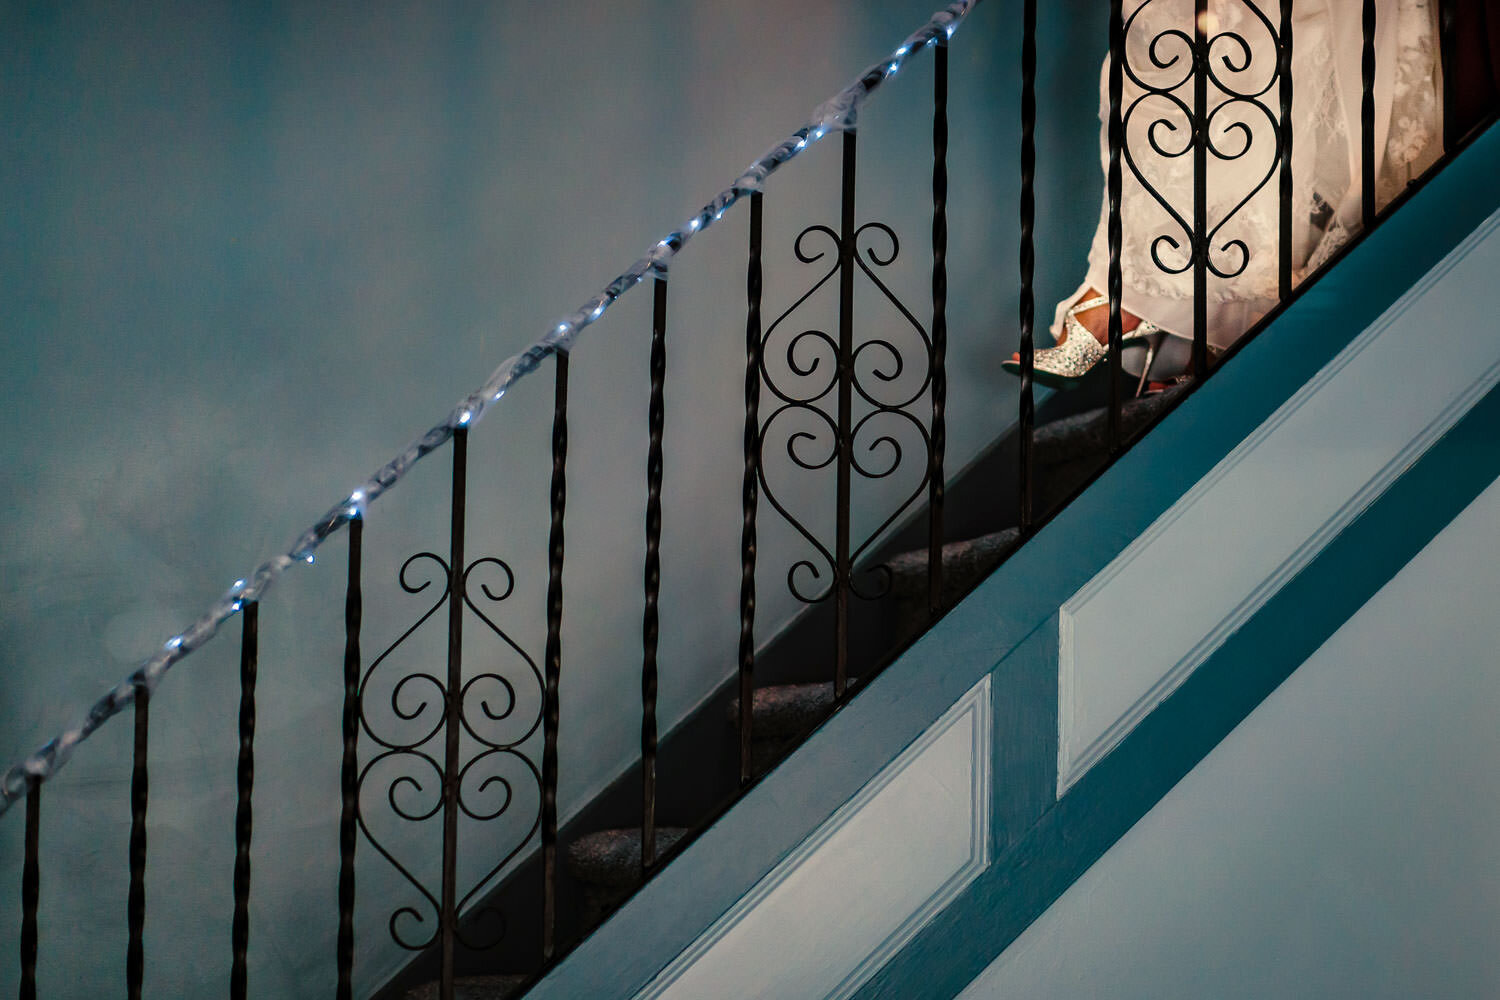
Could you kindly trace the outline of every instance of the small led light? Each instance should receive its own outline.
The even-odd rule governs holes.
[[[826,128],[824,126],[820,126],[813,132],[812,137],[814,140],[821,139],[826,132]]]
[[[899,68],[899,63],[892,61],[887,68],[887,73],[891,75],[895,74]]]
[[[315,561],[315,554],[310,552],[305,555],[304,559],[307,564],[313,564]]]
[[[364,492],[361,490],[354,490],[350,496],[350,500],[355,503],[361,503],[364,499]]]
[[[247,582],[243,579],[238,579],[233,583],[233,588],[237,590],[244,587]]]
[[[557,326],[556,332],[560,334],[566,334],[568,331],[568,324],[562,323]]]
[[[346,516],[350,518],[357,518],[360,514],[358,506],[351,505],[346,510]]]
[[[242,601],[236,599],[231,606],[231,610],[237,612],[242,609]]]
[[[804,149],[807,145],[807,139],[804,137],[797,142],[796,149],[799,150]]]
[[[604,304],[599,304],[591,313],[592,318],[598,320],[604,311]]]
[[[909,46],[904,44],[896,51],[895,55],[899,57],[907,54],[909,50]]]
[[[950,40],[956,30],[956,23],[947,26],[945,30],[947,36]]]
[[[700,228],[701,224],[700,218],[695,218],[690,221],[689,226],[690,230],[695,232]]]
[[[174,636],[166,642],[165,647],[170,650],[176,650],[181,647],[183,640],[181,636]]]
[[[458,423],[461,426],[466,426],[472,418],[472,412],[468,410],[464,410],[459,416]],[[308,561],[312,561],[310,557]]]

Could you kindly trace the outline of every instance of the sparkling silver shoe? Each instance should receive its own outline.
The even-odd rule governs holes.
[[[1095,365],[1108,356],[1107,346],[1101,343],[1076,318],[1077,313],[1109,303],[1108,295],[1102,295],[1082,301],[1069,308],[1064,315],[1065,340],[1058,346],[1037,351],[1034,355],[1034,378],[1040,384],[1055,388],[1071,387],[1083,378]],[[1142,318],[1137,327],[1122,336],[1122,346],[1137,346],[1136,341],[1144,343],[1147,353],[1137,394],[1143,389],[1157,350],[1161,328]],[[1021,368],[1019,360],[1006,359],[1001,365],[1006,371],[1019,375]]]

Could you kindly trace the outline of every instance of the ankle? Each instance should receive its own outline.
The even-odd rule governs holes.
[[[1082,326],[1086,329],[1102,344],[1108,343],[1109,325],[1109,306],[1105,304],[1077,313],[1076,317]],[[1120,314],[1122,334],[1129,334],[1141,323],[1141,318],[1122,309]],[[1089,287],[1078,300],[1079,303],[1103,294]]]

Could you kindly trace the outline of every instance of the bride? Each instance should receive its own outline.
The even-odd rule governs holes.
[[[1140,376],[1137,393],[1188,370],[1193,332],[1193,269],[1190,255],[1193,194],[1191,123],[1183,109],[1192,107],[1193,0],[1125,0],[1126,58],[1122,104],[1126,150],[1122,158],[1122,360],[1127,371]],[[1210,0],[1204,26],[1213,70],[1208,86],[1207,225],[1209,248],[1207,336],[1211,357],[1230,346],[1278,301],[1279,192],[1276,130],[1280,104],[1274,29],[1281,21],[1276,0]],[[1294,285],[1322,264],[1360,228],[1361,202],[1362,1],[1358,0],[1297,0],[1293,8],[1292,264]],[[1441,70],[1437,41],[1437,0],[1377,0],[1374,150],[1377,206],[1386,203],[1441,155]],[[1058,305],[1051,331],[1058,346],[1035,352],[1036,381],[1058,387],[1074,383],[1107,355],[1108,204],[1106,199],[1092,243],[1086,275],[1077,292]],[[1101,156],[1107,164],[1108,58],[1101,74]],[[1004,365],[1019,374],[1018,353]]]

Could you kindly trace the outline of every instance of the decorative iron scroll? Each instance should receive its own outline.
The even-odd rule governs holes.
[[[443,743],[449,722],[447,686],[437,674],[419,670],[406,674],[389,687],[389,712],[381,717],[406,733],[383,733],[369,714],[371,679],[391,655],[454,597],[449,563],[435,553],[426,550],[408,558],[397,573],[399,584],[407,594],[418,595],[441,583],[435,602],[373,661],[360,681],[359,726],[380,748],[359,772],[356,819],[367,840],[421,896],[420,902],[395,908],[387,922],[392,939],[402,948],[416,952],[435,944],[442,932],[441,892],[427,888],[371,831],[364,795],[367,784],[382,788],[390,812],[401,821],[418,824],[440,816],[444,803]],[[517,777],[536,781],[538,812],[526,833],[456,902],[459,913],[524,849],[539,829],[542,780],[537,766],[518,749],[541,727],[543,678],[534,660],[482,610],[469,584],[476,572],[496,573],[504,584],[498,592],[487,582],[476,579],[479,597],[496,606],[512,594],[515,580],[507,563],[488,556],[469,563],[458,577],[457,597],[526,667],[519,672],[526,684],[535,683],[538,694],[535,718],[516,716],[519,702],[516,682],[493,669],[467,677],[458,692],[456,717],[467,752],[457,774],[456,805],[461,815],[475,821],[493,821],[509,811],[517,796]],[[494,928],[479,941],[454,928],[455,939],[465,948],[478,951],[494,947],[505,936],[505,917],[489,905],[470,915],[471,925]],[[412,923],[425,926],[424,905],[433,917],[433,930],[424,937],[411,937]],[[413,572],[425,563],[431,573]]]
[[[1175,230],[1156,234],[1150,241],[1150,259],[1168,276],[1183,274],[1200,265],[1218,279],[1233,279],[1244,273],[1252,256],[1246,239],[1226,235],[1223,230],[1269,182],[1281,164],[1284,151],[1279,116],[1262,100],[1281,80],[1278,29],[1253,1],[1215,2],[1195,26],[1190,12],[1181,26],[1161,29],[1141,48],[1133,44],[1154,20],[1167,17],[1162,8],[1182,5],[1180,0],[1145,0],[1126,18],[1124,75],[1141,93],[1127,104],[1122,116],[1127,138],[1137,114],[1158,116],[1135,131],[1144,134],[1146,148],[1158,158],[1157,171],[1141,161],[1146,151],[1127,140],[1122,152],[1133,176],[1167,214]],[[1196,186],[1207,183],[1189,165],[1172,162],[1199,151],[1219,162],[1238,161],[1256,148],[1257,133],[1250,120],[1265,119],[1275,148],[1265,172],[1246,192],[1232,191],[1233,204],[1196,224],[1194,205],[1176,205],[1160,188],[1167,186],[1193,200]],[[1246,20],[1246,31],[1221,28],[1216,11],[1224,13],[1226,21]],[[1144,49],[1150,65],[1137,65],[1129,56]],[[1267,54],[1263,65],[1252,65],[1256,51]]]
[[[928,394],[932,381],[932,341],[926,329],[876,272],[895,263],[901,248],[895,231],[883,223],[869,222],[855,229],[847,254],[837,231],[825,225],[810,225],[795,238],[792,250],[802,264],[817,264],[830,256],[830,251],[810,248],[811,239],[826,240],[831,246],[832,263],[816,282],[768,325],[761,341],[760,368],[762,382],[776,402],[760,425],[758,464],[760,485],[766,499],[813,551],[788,566],[787,587],[796,599],[809,605],[825,602],[841,585],[863,600],[878,600],[891,590],[890,568],[872,565],[873,585],[860,586],[850,568],[923,493],[928,484],[931,447],[929,428],[910,409]],[[812,473],[831,468],[847,445],[851,471],[868,481],[883,480],[895,474],[908,456],[897,434],[904,429],[920,440],[922,477],[894,509],[850,551],[849,566],[839,567],[834,553],[773,488],[766,458],[780,448],[796,469]],[[846,355],[836,338],[820,328],[806,328],[789,337],[787,320],[852,262],[916,334],[906,353],[894,341],[872,337],[851,345]],[[841,375],[846,370],[859,411],[852,415],[849,426],[840,427],[836,402]],[[766,358],[784,357],[787,372],[776,376]],[[919,364],[920,381],[907,372]]]

